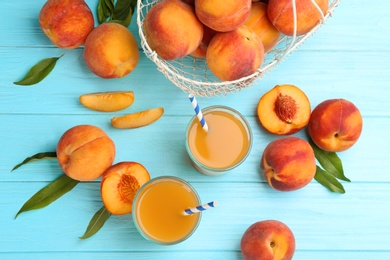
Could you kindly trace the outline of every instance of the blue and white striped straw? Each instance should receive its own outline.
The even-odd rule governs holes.
[[[207,132],[208,132],[208,126],[205,120],[201,110],[194,95],[190,94],[188,96],[196,113],[196,115],[201,124],[202,128]]]
[[[216,207],[217,206],[217,202],[215,201],[213,201],[206,204],[184,210],[184,215],[190,215],[201,212],[202,211],[206,210],[210,208]]]

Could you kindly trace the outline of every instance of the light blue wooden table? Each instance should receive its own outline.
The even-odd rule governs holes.
[[[155,65],[142,54],[137,70],[125,78],[106,80],[97,77],[88,70],[82,58],[83,49],[63,50],[54,47],[39,28],[38,14],[45,0],[22,0],[18,1],[1,1],[0,18],[0,115],[0,259],[112,259],[116,257],[131,259],[242,259],[239,244],[243,232],[254,222],[267,219],[275,219],[285,222],[295,234],[297,247],[294,259],[390,259],[390,162],[389,158],[390,98],[390,34],[389,1],[342,1],[326,24],[300,48],[255,85],[236,94],[211,98],[197,98],[203,107],[216,104],[230,106],[243,113],[251,125],[254,136],[253,150],[244,164],[225,175],[218,177],[204,176],[194,170],[185,151],[184,138],[186,126],[194,113],[186,94],[172,84],[157,70]],[[164,175],[180,176],[194,185],[204,203],[215,199],[220,203],[218,207],[205,213],[198,231],[188,240],[175,246],[162,246],[146,241],[136,231],[131,216],[112,216],[96,235],[86,240],[80,240],[92,216],[102,205],[99,192],[100,181],[79,184],[70,192],[46,208],[21,214],[18,218],[13,218],[20,208],[32,195],[62,174],[56,160],[37,161],[11,172],[13,166],[37,152],[54,151],[58,140],[64,131],[77,124],[92,124],[104,129],[116,144],[117,154],[115,161],[136,161],[142,163],[153,177]],[[272,190],[261,175],[259,165],[262,151],[270,141],[279,138],[264,132],[257,119],[256,108],[259,98],[274,85],[283,83],[296,84],[307,94],[313,107],[325,99],[344,98],[353,102],[360,110],[364,119],[363,133],[355,146],[339,155],[343,162],[345,173],[353,182],[344,184],[346,194],[334,194],[314,180],[306,187],[298,191],[285,193]],[[101,113],[88,110],[79,103],[78,97],[87,92],[134,90],[135,102],[129,109],[115,113]],[[114,115],[130,113],[158,106],[165,107],[165,115],[153,125],[133,130],[119,130],[110,127],[110,120]],[[42,59],[57,56],[64,54],[51,74],[39,84],[28,87],[17,86],[12,83],[22,78],[30,67]],[[97,0],[88,0],[89,7],[96,13]],[[139,40],[135,19],[129,27]],[[306,137],[303,131],[296,136]]]

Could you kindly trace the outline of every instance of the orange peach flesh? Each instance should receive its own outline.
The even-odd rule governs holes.
[[[56,151],[59,164],[63,171],[71,178],[81,181],[90,181],[99,178],[107,168],[111,166],[115,156],[115,146],[112,140],[108,137],[104,131],[97,127],[89,125],[80,125],[71,128],[62,135],[58,143]]]
[[[348,101],[343,99],[332,99],[324,101],[313,110],[309,124],[308,131],[314,143],[323,150],[337,152],[345,151],[354,145],[360,137],[362,130],[363,120],[359,110],[355,105]]]
[[[133,162],[122,162],[114,165],[107,169],[103,175],[101,183],[101,197],[106,208],[111,214],[120,215],[131,213],[133,200],[139,188],[150,179],[150,175],[143,165]]]
[[[259,101],[257,109],[258,118],[265,129],[273,134],[282,135],[292,134],[297,132],[307,125],[310,119],[311,109],[310,102],[307,96],[300,89],[293,85],[286,85],[278,85],[263,95]]]
[[[82,0],[48,0],[43,6],[39,14],[39,22],[42,29],[51,41],[57,46],[61,48],[75,48],[81,46],[85,41],[88,35],[94,27],[94,20],[93,15],[87,4]]]
[[[134,101],[134,91],[117,91],[115,92],[100,92],[85,94],[79,97],[80,102],[86,107],[93,110],[104,112],[109,112],[118,111],[126,108],[130,106]]]
[[[271,142],[265,149],[261,161],[261,168],[267,181],[272,188],[281,191],[291,191],[299,189],[307,185],[314,177],[316,170],[316,162],[313,150],[307,141],[297,137],[284,137]]]

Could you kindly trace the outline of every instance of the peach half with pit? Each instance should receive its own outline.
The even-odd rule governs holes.
[[[292,136],[277,139],[270,142],[263,151],[260,167],[268,183],[273,189],[281,191],[292,191],[300,189],[307,185],[313,179],[316,172],[316,161],[313,149],[307,141],[301,138]]]
[[[323,101],[313,109],[308,126],[308,132],[313,142],[320,148],[326,151],[335,152],[339,152],[344,151],[352,147],[358,140],[362,132],[363,122],[362,116],[358,108],[351,102],[344,99],[339,98],[337,99],[331,99]]]
[[[277,28],[272,24],[268,17],[267,12],[267,4],[260,2],[252,3],[252,7],[248,18],[245,23],[245,24],[255,32],[263,43],[265,53],[269,52],[278,42],[281,34]]]
[[[244,24],[249,15],[251,8],[252,0],[195,0],[195,11],[197,16],[201,22],[210,28],[216,31],[223,32],[231,31],[236,29]]]
[[[148,11],[144,19],[143,28],[146,40],[150,48],[158,54],[162,59],[169,60],[173,60],[181,58],[191,53],[196,50],[201,42],[203,35],[203,26],[197,17],[195,13],[194,7],[180,0],[166,0],[157,3]]]
[[[279,135],[286,135],[293,134],[301,130],[307,125],[310,119],[311,107],[309,99],[301,89],[293,85],[287,84],[277,85],[262,96],[258,103],[257,110],[257,114],[260,122],[265,129],[271,133]]]
[[[85,41],[88,35],[94,27],[94,20],[92,12],[84,0],[48,0],[42,7],[39,14],[39,23],[42,30],[56,47],[72,49],[81,46]]]
[[[256,72],[256,70],[260,68],[264,58],[264,49],[260,39],[253,31],[243,24],[238,29],[227,32],[219,32],[213,37],[207,49],[206,58],[206,62],[211,72],[218,78],[223,81],[233,81],[252,74]]]
[[[139,188],[150,179],[149,171],[141,164],[136,162],[120,162],[108,168],[104,173],[102,177],[100,190],[103,203],[106,209],[111,213],[117,215],[122,215],[131,213],[133,200]]]
[[[240,248],[241,248],[241,252],[245,260],[255,260],[259,259],[264,260],[291,260],[295,252],[296,244],[294,235],[290,228],[283,222],[276,220],[263,220],[254,223],[247,228],[241,239]]]
[[[93,73],[102,78],[120,78],[125,76],[132,72],[136,67],[139,61],[140,55],[137,41],[129,29],[122,25],[117,23],[103,23],[93,29],[86,39],[84,47],[84,58],[87,65]]]
[[[311,0],[296,0],[296,16],[297,20],[296,29],[296,35],[302,35],[307,33],[320,22],[322,18],[321,11],[324,16],[328,10],[329,0],[314,0],[320,10],[313,4]],[[290,36],[294,35],[294,18],[292,2],[291,0],[269,0],[268,3],[267,13],[270,20],[277,29],[284,34]]]
[[[114,160],[116,151],[114,143],[108,135],[101,129],[92,125],[77,125],[66,131],[61,137],[57,145],[56,152],[59,164],[66,175],[73,179],[80,181],[91,181],[100,177],[107,168],[111,166]]]

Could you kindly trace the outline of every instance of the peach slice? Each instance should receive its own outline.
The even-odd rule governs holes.
[[[81,95],[79,99],[81,104],[88,108],[96,111],[107,112],[119,111],[128,107],[134,102],[134,95],[133,91],[119,91],[115,92],[100,92],[92,93]]]
[[[142,164],[135,162],[120,162],[108,168],[104,173],[102,177],[100,190],[101,192],[101,197],[104,205],[109,212],[116,215],[121,215],[131,213],[133,200],[139,188],[151,178],[146,168]]]
[[[162,116],[164,112],[164,108],[158,107],[160,108],[155,108],[146,110],[139,112],[122,116],[112,118],[111,121],[113,127],[125,129],[126,128],[136,128],[145,126],[150,124],[156,121]]]
[[[277,85],[261,97],[258,103],[257,112],[259,120],[265,129],[271,133],[279,135],[287,135],[296,133],[307,125],[310,119],[311,108],[309,99],[302,90],[293,85],[283,84],[285,85]]]

